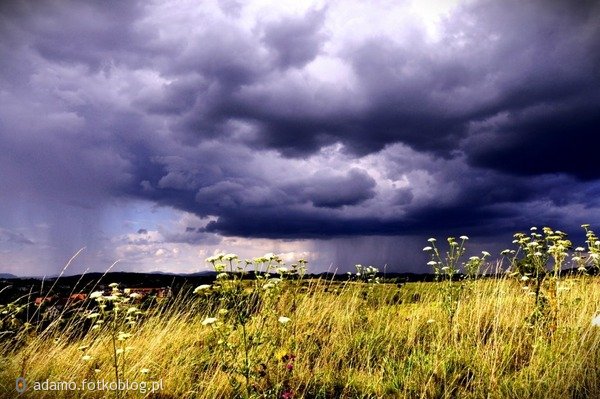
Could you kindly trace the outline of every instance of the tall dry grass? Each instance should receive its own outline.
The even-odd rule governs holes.
[[[600,328],[591,325],[591,320],[600,305],[600,281],[596,276],[565,279],[570,288],[560,292],[556,330],[550,331],[541,326],[531,327],[526,320],[534,308],[533,301],[517,281],[501,278],[465,282],[456,314],[451,323],[442,309],[438,283],[411,283],[401,287],[391,284],[370,285],[356,282],[343,283],[321,280],[306,280],[294,299],[293,288],[283,290],[277,301],[265,307],[256,306],[253,312],[270,312],[276,315],[290,315],[291,321],[285,325],[256,316],[248,323],[248,335],[263,329],[270,342],[252,349],[253,367],[260,367],[262,375],[250,392],[256,397],[281,394],[267,394],[269,386],[285,383],[296,398],[587,398],[600,397]],[[22,398],[95,398],[112,397],[135,398],[225,398],[247,395],[232,389],[232,372],[224,366],[213,327],[201,323],[211,314],[210,305],[190,292],[184,292],[169,302],[165,302],[150,310],[128,340],[121,371],[124,378],[134,381],[163,380],[162,390],[156,393],[75,391],[27,391]],[[59,324],[41,335],[33,330],[21,334],[18,341],[3,342],[0,360],[0,398],[16,398],[15,377],[24,376],[31,386],[32,381],[52,381],[115,380],[110,336],[105,330],[90,332],[79,338],[71,333],[85,327],[84,317],[76,317],[67,322],[68,328]],[[292,368],[284,357],[290,354],[296,356]],[[241,340],[239,333],[233,333],[229,339]],[[92,359],[82,360],[84,353]]]

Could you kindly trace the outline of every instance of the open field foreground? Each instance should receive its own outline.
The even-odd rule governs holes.
[[[134,296],[113,284],[110,294],[97,292],[77,314],[41,329],[21,325],[18,333],[2,341],[0,364],[0,398],[227,398],[231,397],[310,398],[587,398],[600,397],[600,329],[592,322],[600,303],[600,278],[583,275],[559,280],[558,298],[549,297],[548,312],[535,318],[535,298],[520,280],[506,277],[454,282],[387,284],[354,278],[346,282],[290,279],[240,280],[225,274],[212,285],[196,287],[141,311]],[[122,382],[161,382],[152,393],[150,383],[145,389],[109,391],[108,386],[94,390],[81,388],[82,384],[98,381],[114,382],[117,378]],[[15,378],[23,375],[28,388],[20,397],[15,388]],[[458,300],[450,312],[445,297],[456,291]],[[70,381],[75,391],[51,383]],[[42,390],[42,381],[49,390]]]

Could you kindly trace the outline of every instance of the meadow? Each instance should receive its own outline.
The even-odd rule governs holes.
[[[445,250],[432,238],[423,250],[431,255],[430,267],[435,271],[439,281],[423,283],[391,283],[374,267],[360,266],[343,281],[302,278],[307,267],[304,260],[286,266],[274,253],[246,261],[232,254],[220,254],[206,260],[219,273],[214,282],[183,290],[169,300],[143,307],[138,298],[116,282],[105,290],[92,291],[87,304],[67,319],[63,314],[45,325],[15,322],[20,303],[4,304],[0,310],[0,397],[5,398],[479,398],[600,398],[600,278],[594,275],[600,243],[588,226],[585,246],[573,248],[563,232],[547,229],[516,234],[513,250],[504,251],[502,259],[491,261],[488,253],[464,259],[468,238],[448,239]],[[89,389],[91,381],[121,382],[121,389]],[[17,392],[18,376],[23,376],[24,393]],[[572,273],[564,273],[565,266],[572,266]]]

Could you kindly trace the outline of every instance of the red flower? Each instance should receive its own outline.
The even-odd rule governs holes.
[[[282,361],[287,362],[286,364],[286,368],[288,371],[292,371],[294,367],[294,362],[296,358],[297,357],[293,354],[287,354],[282,357]]]

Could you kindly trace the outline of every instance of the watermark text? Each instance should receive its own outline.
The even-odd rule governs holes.
[[[162,379],[153,381],[132,381],[127,379],[118,381],[99,379],[84,379],[80,381],[53,380],[47,379],[43,381],[28,381],[23,377],[18,377],[15,382],[15,388],[17,392],[22,393],[28,391],[135,391],[143,394],[156,392],[163,389],[163,383]]]

